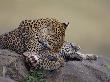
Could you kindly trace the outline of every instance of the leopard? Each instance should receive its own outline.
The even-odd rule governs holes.
[[[91,54],[85,54],[81,53],[80,48],[81,50],[80,46],[72,42],[66,41],[65,41],[60,51],[59,50],[59,55],[64,58],[65,61],[71,61],[78,60],[76,61],[90,60],[97,60],[98,56],[99,55]]]
[[[57,19],[53,18],[38,18],[40,19],[30,20],[23,20],[18,27],[19,28],[14,29],[14,30],[4,34],[0,35],[0,47],[5,49],[9,49],[14,51],[20,54],[26,51],[34,51],[36,52],[42,49],[40,49],[41,43],[40,45],[39,41],[42,42],[48,43],[49,48],[50,46],[51,51],[56,52],[58,52],[63,44],[64,41],[66,26],[67,28],[68,24],[59,22]]]
[[[64,60],[59,54],[55,53],[54,54],[50,53],[47,51],[40,51],[40,53],[32,52],[24,52],[23,55],[25,56],[26,60],[27,63],[28,61],[28,67],[27,67],[29,71],[32,71],[38,69],[46,70],[51,71],[57,70],[64,66],[65,63]]]
[[[49,50],[49,51],[51,54],[59,52],[64,42],[66,28],[67,28],[69,23],[65,24],[67,23],[59,22],[57,19],[53,18],[39,18],[37,19],[33,19],[35,20],[28,19],[21,21],[18,27],[11,31],[3,34],[1,35],[0,36],[0,48],[3,49],[8,49],[14,51],[19,54],[22,55],[23,55],[24,52],[33,52],[40,53],[38,52],[42,51],[42,44],[45,44]],[[45,55],[44,53],[43,55]]]
[[[65,62],[72,61],[76,61],[91,60],[97,60],[98,56],[93,54],[84,54],[79,51],[81,49],[80,46],[77,45],[77,44],[70,42],[66,41],[62,44],[64,45],[62,46],[60,51],[57,53],[50,54],[48,51],[49,51],[47,47],[47,51],[46,49],[41,51],[40,53],[31,52],[27,52],[23,53],[26,57],[28,62],[30,62],[30,66],[35,69],[42,68],[44,68],[44,70],[54,70],[55,68],[59,69],[59,68],[64,66]],[[44,65],[43,64],[44,60],[45,62],[48,61],[50,61]],[[57,60],[60,59],[59,61],[61,62],[56,62],[56,60]],[[44,47],[44,44],[42,44],[42,47]],[[35,54],[39,54],[40,55],[35,55]],[[60,60],[63,60],[63,62],[61,61]],[[41,55],[44,54],[46,55]],[[53,64],[48,64],[51,63]]]

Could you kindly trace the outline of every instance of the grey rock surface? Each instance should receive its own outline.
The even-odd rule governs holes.
[[[87,60],[81,61],[83,62],[79,61],[74,61],[66,62],[64,67],[59,71],[57,71],[53,73],[52,72],[48,74],[47,78],[47,82],[110,82],[110,59],[105,58],[101,57],[99,57],[96,61],[90,60],[92,61]]]
[[[65,66],[60,69],[56,71],[50,71],[50,72],[48,71],[46,75],[46,82],[110,82],[110,59],[108,58],[100,57],[99,56],[97,60],[89,60],[77,61],[73,61],[65,62]],[[18,54],[15,53],[7,50],[0,50],[0,82],[23,82],[23,81],[26,77],[28,73],[27,69],[26,69],[22,58],[24,58]]]
[[[0,77],[0,82],[17,82],[9,78]]]
[[[23,59],[23,57],[18,54],[15,53],[7,50],[0,50],[0,76],[6,78],[6,79],[1,78],[3,79],[0,78],[0,80],[12,79],[19,82],[23,82],[23,81],[26,77],[28,72],[26,68],[25,67]]]

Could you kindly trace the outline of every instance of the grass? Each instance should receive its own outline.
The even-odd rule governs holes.
[[[28,77],[26,78],[24,82],[46,82],[44,79],[44,75],[43,70],[39,69],[38,69],[34,71],[29,73]]]

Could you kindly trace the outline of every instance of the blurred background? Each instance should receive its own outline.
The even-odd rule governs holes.
[[[28,19],[34,19],[42,17],[54,17],[61,21],[68,22],[70,23],[67,29],[66,33],[66,37],[65,39],[71,42],[73,42],[77,44],[81,47],[81,52],[84,53],[91,53],[96,54],[109,56],[110,57],[110,17],[110,0],[0,0],[0,34],[10,31],[15,28],[17,28],[21,20]]]

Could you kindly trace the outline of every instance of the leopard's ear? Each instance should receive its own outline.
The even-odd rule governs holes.
[[[63,24],[65,29],[68,27],[69,23],[69,21],[66,25],[66,23],[61,23]]]

